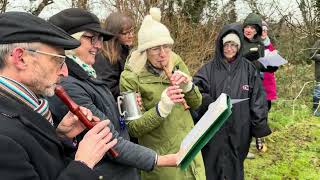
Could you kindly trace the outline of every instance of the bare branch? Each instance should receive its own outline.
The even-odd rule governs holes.
[[[0,13],[2,13],[6,12],[6,8],[9,3],[8,0],[1,0],[0,3]]]
[[[43,0],[38,6],[36,9],[31,12],[33,15],[38,16],[41,12],[46,6],[51,4],[55,2],[52,0]]]
[[[88,9],[88,0],[78,0],[77,5],[78,8]]]

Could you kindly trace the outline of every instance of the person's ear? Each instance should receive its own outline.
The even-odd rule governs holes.
[[[12,63],[18,68],[21,69],[25,69],[27,65],[25,61],[25,58],[26,56],[24,52],[25,50],[22,48],[14,48],[12,51],[10,56],[11,56]]]

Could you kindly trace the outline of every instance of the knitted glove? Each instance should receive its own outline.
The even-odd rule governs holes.
[[[179,70],[175,71],[175,73],[177,72],[178,73],[186,77],[188,77],[186,78],[190,81],[187,83],[182,83],[179,85],[181,89],[182,89],[184,93],[188,92],[192,90],[193,86],[192,78],[190,76],[183,72]]]
[[[169,97],[168,98],[166,91],[167,93],[167,89],[166,89],[162,92],[161,97],[161,99],[158,104],[157,106],[157,110],[158,110],[160,116],[164,118],[168,116],[172,109],[174,105],[174,101],[173,103]]]

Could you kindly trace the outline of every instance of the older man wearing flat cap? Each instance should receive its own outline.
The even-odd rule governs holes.
[[[62,138],[71,139],[83,131],[84,127],[70,111],[54,129],[50,111],[46,100],[41,97],[46,96],[52,96],[57,83],[59,83],[61,77],[67,76],[68,71],[64,61],[65,59],[64,50],[79,47],[79,42],[57,27],[39,18],[27,13],[19,12],[8,12],[0,15],[0,136],[0,175],[1,179],[10,180],[19,180],[23,179],[34,180],[38,179],[45,180],[82,180],[98,179],[99,176],[91,169],[98,163],[108,150],[116,144],[117,140],[110,141],[112,135],[108,126],[108,121],[100,121],[97,117],[93,116],[91,112],[85,108],[81,107],[82,112],[92,121],[97,121],[97,125],[86,133],[78,148],[74,160],[67,159],[65,155],[65,150],[60,140]]]

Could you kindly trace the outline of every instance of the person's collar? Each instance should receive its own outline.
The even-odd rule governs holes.
[[[268,36],[264,39],[263,40],[264,46],[266,47],[270,45],[271,43],[270,38]]]
[[[155,75],[162,75],[160,74],[164,71],[163,70],[155,67],[148,61],[147,61],[145,66],[148,71]]]
[[[90,76],[84,71],[85,70],[81,68],[77,63],[67,56],[66,60],[67,68],[68,66],[69,76],[72,76],[78,79],[85,80],[90,78]]]
[[[92,66],[88,64],[87,64],[78,57],[74,55],[68,55],[68,57],[78,64],[87,74],[89,76],[95,78],[97,77],[96,72]]]
[[[229,60],[225,59],[225,62],[229,64],[233,64],[236,60],[236,58],[232,58],[234,59],[227,61]]]

